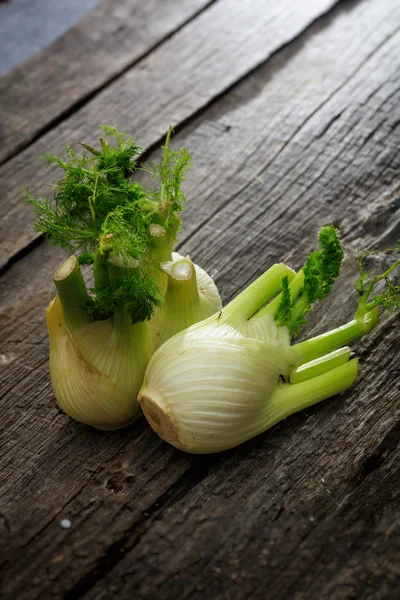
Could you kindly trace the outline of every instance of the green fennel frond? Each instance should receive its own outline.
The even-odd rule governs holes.
[[[337,231],[333,225],[329,225],[321,228],[318,237],[320,248],[309,255],[304,267],[304,291],[307,297],[309,305],[318,300],[322,300],[327,297],[331,290],[334,282],[339,274],[344,255],[343,247],[339,237]]]
[[[316,301],[320,301],[326,298],[339,274],[344,255],[343,247],[337,231],[333,225],[328,225],[321,228],[318,238],[319,248],[309,255],[303,268],[293,281],[289,284],[286,277],[282,279],[282,292],[277,314],[278,324],[287,326],[291,334],[297,334],[302,326],[306,324],[306,315]],[[300,286],[299,281],[303,282]]]
[[[103,236],[107,236],[112,239],[111,244],[113,253],[121,258],[125,264],[131,260],[140,262],[146,258],[150,251],[150,239],[147,226],[147,222],[142,213],[133,206],[120,206],[108,214],[101,228],[101,232]]]
[[[394,270],[400,265],[400,259],[394,260],[390,266],[381,274],[376,274],[372,271],[367,272],[365,269],[365,264],[367,257],[374,254],[370,251],[359,253],[358,260],[358,267],[359,275],[356,287],[359,294],[359,313],[364,314],[369,311],[378,306],[389,312],[396,312],[400,310],[400,285],[395,284],[389,277]],[[379,292],[375,293],[376,286],[383,281],[383,287]],[[394,254],[399,254],[399,244],[394,250]]]
[[[82,265],[91,265],[93,264],[95,259],[95,255],[93,253],[89,252],[82,252],[79,256],[79,264]]]
[[[142,150],[134,141],[133,138],[129,138],[126,133],[118,131],[115,126],[105,125],[101,127],[107,137],[114,137],[117,141],[117,146],[110,146],[107,140],[101,139],[102,154],[100,160],[99,167],[111,176],[114,171],[118,181],[121,172],[127,174],[131,173],[136,169],[134,159]]]
[[[282,295],[280,303],[277,310],[276,319],[277,324],[280,325],[290,323],[292,316],[293,302],[291,296],[289,285],[289,279],[287,275],[282,278],[281,282],[282,286]]]
[[[368,279],[372,275],[372,271],[366,271],[365,264],[369,256],[373,255],[373,252],[365,250],[359,252],[357,258],[358,275],[358,279],[356,284],[356,288],[361,298],[364,294],[364,292]]]
[[[156,283],[144,273],[133,271],[123,278],[120,287],[113,289],[106,285],[102,285],[89,289],[92,294],[82,305],[86,312],[95,320],[100,320],[109,317],[117,311],[123,309],[130,316],[132,323],[135,323],[151,319],[155,309],[163,304],[164,300],[160,294]]]
[[[160,185],[158,190],[150,192],[130,177],[137,169],[136,159],[141,150],[134,140],[113,126],[102,126],[103,136],[97,149],[80,141],[81,153],[75,146],[65,146],[63,154],[48,153],[42,157],[46,165],[59,167],[64,176],[53,188],[53,198],[36,198],[26,190],[24,194],[26,202],[34,208],[36,215],[35,230],[45,236],[52,244],[77,253],[80,265],[93,265],[95,284],[93,295],[85,304],[85,309],[92,317],[105,318],[123,305],[134,321],[148,319],[162,300],[156,282],[159,269],[158,264],[164,255],[168,261],[177,230],[180,224],[179,212],[184,206],[185,198],[179,187],[192,160],[185,148],[179,153],[170,148],[171,127],[168,133],[161,162],[153,167],[151,172]],[[118,290],[110,284],[108,260],[123,266],[126,271],[125,280],[119,282]],[[153,235],[155,225],[165,232],[163,237]]]
[[[167,203],[170,217],[175,212],[180,212],[184,208],[186,200],[185,196],[181,190],[181,185],[185,178],[186,171],[189,170],[192,164],[192,159],[187,149],[184,148],[179,151],[175,151],[170,148],[170,140],[173,129],[169,127],[165,145],[162,147],[163,151],[163,158],[159,163],[152,166],[145,164],[142,165],[142,169],[152,175],[159,185],[159,190],[153,193],[153,197],[159,201]]]
[[[80,250],[94,252],[98,245],[102,225],[109,212],[119,206],[129,206],[138,210],[146,192],[139,184],[126,180],[126,174],[134,169],[134,158],[141,149],[129,138],[124,140],[125,134],[120,133],[114,128],[106,128],[106,134],[116,137],[118,146],[112,147],[106,140],[101,140],[101,151],[95,150],[86,144],[82,144],[90,153],[79,154],[74,147],[66,146],[63,155],[47,154],[43,157],[45,164],[58,166],[64,173],[64,178],[54,186],[54,200],[40,198],[36,199],[26,190],[24,194],[26,202],[34,207],[38,219],[34,225],[35,230],[49,238],[52,244],[73,251]]]
[[[287,325],[291,334],[297,334],[301,326],[306,324],[306,315],[315,301],[322,300],[328,295],[339,273],[344,254],[342,245],[336,230],[331,224],[321,229],[318,237],[320,246],[317,250],[310,254],[302,270],[289,284],[286,277],[282,279],[282,291],[276,317],[278,325]],[[359,304],[355,318],[364,321],[366,315],[378,307],[391,312],[396,312],[400,310],[400,285],[392,279],[392,273],[400,264],[400,259],[393,260],[391,265],[381,274],[377,274],[373,271],[367,271],[365,267],[367,260],[374,253],[370,251],[362,251],[358,257],[358,269],[359,273],[356,288],[359,294]],[[399,243],[393,251],[398,257],[399,251]],[[305,279],[300,287],[301,278]]]
[[[36,213],[37,219],[33,226],[34,230],[48,238],[51,244],[69,250],[81,249],[86,250],[94,247],[97,242],[97,233],[93,229],[91,221],[78,220],[71,212],[65,211],[58,205],[45,198],[35,198],[25,189],[24,194],[25,201],[33,207]]]
[[[400,286],[392,283],[389,278],[385,278],[385,288],[383,293],[375,295],[373,300],[376,305],[381,307],[385,310],[389,312],[398,312],[400,309]]]
[[[129,276],[125,278],[122,287],[122,291],[125,297],[125,307],[133,322],[137,322],[151,319],[154,313],[155,308],[159,307],[163,304],[164,300],[160,293],[156,282],[151,278],[132,272]]]

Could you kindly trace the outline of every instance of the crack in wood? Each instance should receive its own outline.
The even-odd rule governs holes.
[[[6,535],[10,535],[10,527],[9,522],[6,516],[3,512],[0,512],[0,523],[2,522],[6,531]]]
[[[381,468],[390,455],[396,449],[400,442],[400,421],[398,421],[389,431],[385,436],[382,441],[372,454],[369,457],[365,459],[360,468],[356,480],[358,480],[358,484],[362,484],[368,476],[376,470]]]
[[[40,235],[32,240],[26,245],[14,254],[7,259],[0,263],[0,277],[6,273],[11,267],[28,255],[38,247],[45,241],[45,237],[43,235]]]
[[[211,221],[221,213],[234,199],[238,197],[247,189],[268,169],[293,141],[296,136],[300,133],[311,119],[319,112],[357,75],[360,70],[399,30],[396,30],[371,52],[357,68],[314,109],[298,126],[270,160],[258,171],[253,180],[249,181],[232,196],[228,198],[212,213],[192,230],[188,235],[181,238],[177,249],[185,245]],[[316,20],[296,38],[289,43],[281,47],[277,53],[285,50],[286,48],[297,44],[300,49],[304,42],[302,36],[314,28],[319,31],[325,26],[328,26],[332,17],[332,12],[343,10],[343,5],[357,4],[359,0],[341,0],[326,14],[321,16]],[[333,123],[341,117],[344,111],[341,111],[331,119],[325,127],[323,131],[318,133],[314,138],[310,139],[309,144],[302,151],[306,151],[311,144],[316,140],[323,137]],[[267,192],[270,194],[279,187],[286,174]],[[187,120],[182,126],[183,127],[189,124],[197,115],[193,115],[193,118]],[[279,200],[290,188],[286,188],[278,198]],[[149,152],[153,151],[158,147],[155,145]],[[181,131],[181,126],[178,126],[177,132]],[[296,180],[289,185],[296,185]],[[268,61],[258,67],[262,68]],[[251,73],[242,79],[252,76]],[[275,52],[270,58],[274,58]],[[325,174],[322,171],[321,177]],[[308,192],[307,188],[304,193]],[[274,197],[274,204],[276,200]]]

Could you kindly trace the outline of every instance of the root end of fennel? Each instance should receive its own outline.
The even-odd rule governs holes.
[[[179,438],[177,425],[172,415],[165,409],[154,399],[150,395],[142,394],[144,395],[139,395],[138,400],[141,406],[144,415],[154,431],[164,440],[174,445],[174,444],[179,443]]]

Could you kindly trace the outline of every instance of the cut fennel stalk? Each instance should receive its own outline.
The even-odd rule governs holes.
[[[168,277],[164,304],[157,309],[149,324],[153,343],[154,351],[172,336],[193,324],[203,320],[221,310],[222,304],[217,288],[213,280],[205,271],[191,261],[189,256],[184,257],[173,251],[171,261],[162,264],[161,267]]]
[[[210,453],[232,448],[261,433],[288,416],[349,388],[357,377],[358,361],[352,358],[347,344],[370,331],[378,323],[378,305],[396,304],[400,289],[388,283],[389,291],[371,298],[372,288],[381,276],[372,279],[373,284],[359,287],[360,299],[355,319],[342,327],[297,344],[290,345],[290,332],[296,332],[313,302],[325,298],[339,273],[343,251],[335,229],[329,226],[322,229],[319,237],[321,249],[311,254],[302,270],[297,275],[283,264],[274,265],[219,313],[181,332],[166,342],[153,356],[149,363],[139,397],[143,411],[151,426],[162,438],[178,448],[191,453]],[[386,277],[400,261],[396,261],[384,275]]]

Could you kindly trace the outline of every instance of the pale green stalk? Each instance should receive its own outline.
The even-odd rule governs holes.
[[[303,269],[296,273],[295,273],[293,277],[289,278],[289,288],[293,302],[300,294],[304,284],[304,273]],[[259,312],[259,316],[270,315],[276,317],[278,310],[282,297],[282,293],[280,293]],[[295,272],[289,270],[293,273]]]
[[[68,328],[72,331],[84,325],[88,324],[91,320],[81,305],[87,301],[89,297],[77,258],[74,256],[69,256],[60,266],[54,274],[54,281],[62,306],[65,318]]]
[[[348,389],[354,382],[356,378],[358,370],[358,359],[353,359],[343,364],[331,369],[319,375],[308,380],[293,384],[288,384],[280,386],[276,392],[267,403],[264,418],[260,432],[271,427],[280,421],[295,413],[342,392]]]
[[[354,319],[346,324],[333,330],[293,345],[292,349],[298,357],[300,364],[306,363],[331,352],[339,348],[347,345],[352,341],[370,332],[376,325],[379,317],[377,308],[375,308],[366,314],[363,320]]]
[[[242,292],[224,308],[222,312],[224,317],[228,319],[231,316],[240,318],[243,321],[254,316],[261,317],[268,313],[267,307],[263,308],[264,304],[270,300],[280,292],[282,288],[282,277],[287,276],[290,281],[295,278],[295,272],[289,267],[283,264],[275,264]]]
[[[216,286],[207,273],[192,263],[189,256],[184,258],[174,254],[174,260],[163,264],[162,269],[167,278],[167,286],[164,303],[156,312],[150,323],[150,327],[154,349],[156,349],[175,334],[215,314],[221,307],[221,301]]]
[[[320,375],[347,362],[349,359],[351,354],[351,350],[348,346],[334,351],[326,355],[304,364],[290,372],[290,383],[293,384],[303,382]]]

